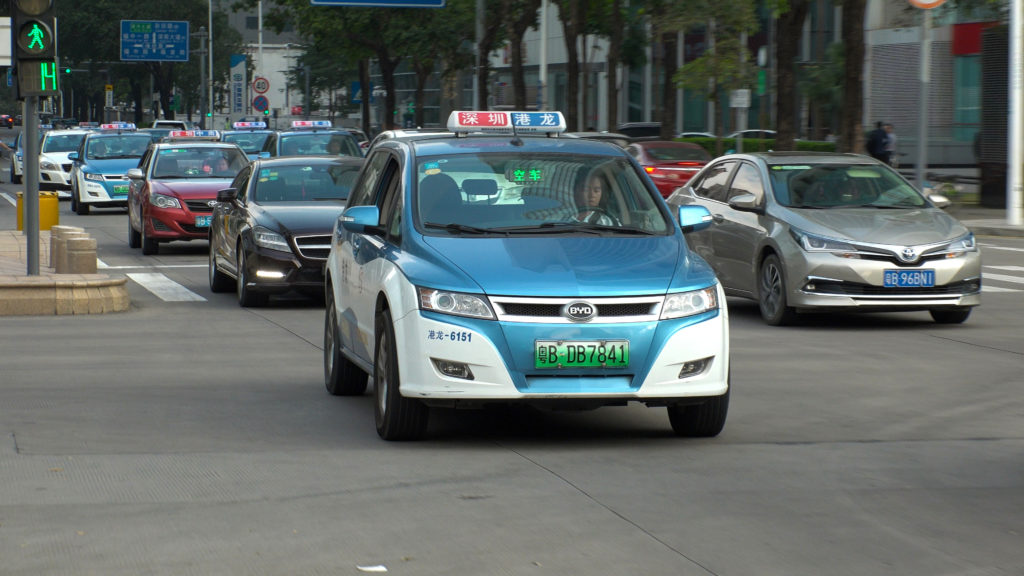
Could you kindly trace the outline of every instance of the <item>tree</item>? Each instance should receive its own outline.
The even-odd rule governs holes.
[[[775,150],[793,150],[797,134],[797,97],[795,71],[799,43],[792,41],[776,41],[776,114],[777,120],[775,146]],[[809,6],[809,0],[788,0],[788,6],[780,5],[777,21],[777,38],[782,39],[799,38]],[[845,86],[848,92],[853,90],[853,86]],[[860,98],[860,90],[857,86],[857,97]],[[859,58],[858,63],[863,66],[863,60]]]
[[[864,135],[862,125],[863,103],[862,89],[863,81],[863,65],[865,48],[864,41],[864,26],[866,7],[866,0],[844,0],[842,8],[842,33],[844,53],[843,100],[840,110],[840,128],[837,143],[838,151],[859,152],[863,150]]]
[[[525,110],[527,106],[523,51],[522,47],[523,37],[528,29],[537,27],[539,22],[539,12],[541,5],[541,0],[504,0],[503,10],[508,15],[509,25],[508,33],[511,53],[511,68],[513,81],[514,105],[516,110]]]

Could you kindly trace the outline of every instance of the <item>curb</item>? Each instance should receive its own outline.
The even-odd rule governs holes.
[[[29,315],[63,315],[102,314],[129,310],[131,301],[126,287],[127,277],[113,278],[104,275],[62,275],[58,276],[36,276],[24,277],[0,276],[0,316]]]

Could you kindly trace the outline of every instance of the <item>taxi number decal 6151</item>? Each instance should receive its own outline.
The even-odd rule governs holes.
[[[430,330],[427,334],[427,339],[435,341],[466,342],[471,342],[472,338],[472,332],[466,331],[452,331]]]

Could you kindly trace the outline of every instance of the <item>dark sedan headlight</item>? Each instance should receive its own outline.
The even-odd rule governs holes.
[[[253,237],[256,245],[265,248],[285,252],[291,252],[291,249],[286,239],[280,234],[262,226],[257,226],[253,228]]]
[[[818,235],[808,233],[791,227],[790,232],[796,241],[805,251],[812,252],[853,253],[857,252],[857,248],[853,245],[845,241]]]
[[[150,197],[150,202],[154,207],[166,209],[173,208],[182,208],[177,198],[168,195],[153,193]]]

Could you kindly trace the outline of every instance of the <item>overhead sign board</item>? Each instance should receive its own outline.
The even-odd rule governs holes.
[[[445,5],[445,0],[395,0],[391,1],[387,0],[310,0],[311,6],[338,6],[361,7],[412,8],[443,8]]]
[[[120,61],[162,61],[187,62],[189,58],[189,23],[185,21],[155,21],[121,20],[120,49]]]

